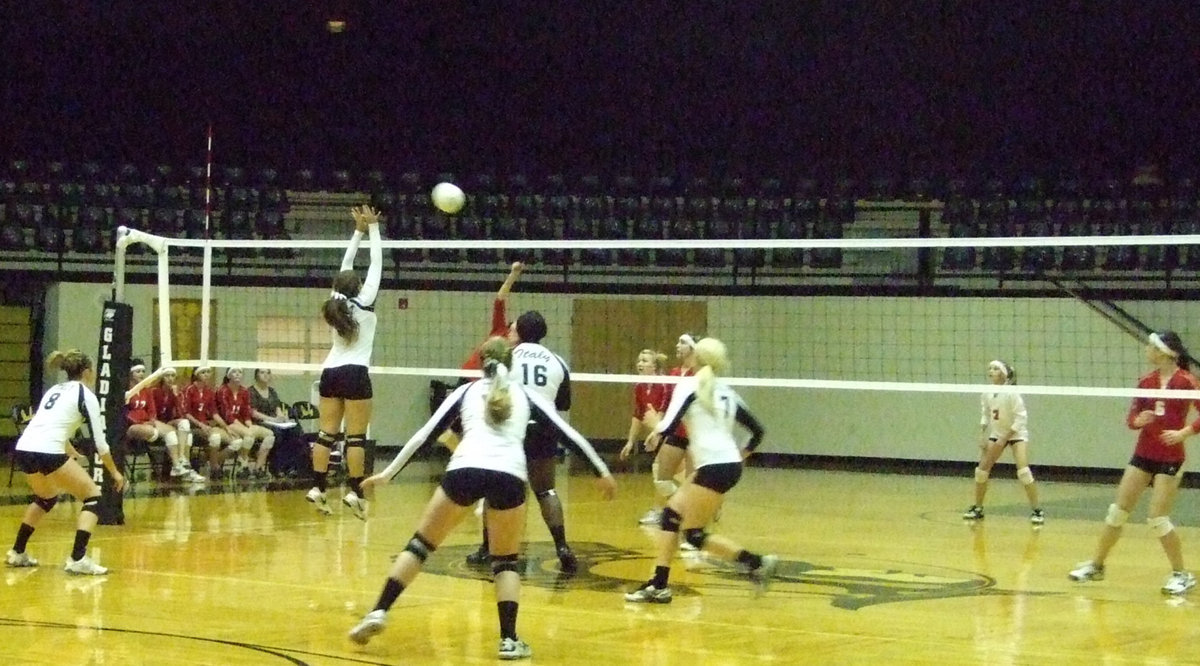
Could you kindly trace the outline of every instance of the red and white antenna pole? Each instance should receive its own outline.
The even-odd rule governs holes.
[[[205,238],[211,238],[210,227],[211,214],[212,176],[213,154],[213,133],[212,124],[210,123],[207,129],[206,168],[205,199]]]

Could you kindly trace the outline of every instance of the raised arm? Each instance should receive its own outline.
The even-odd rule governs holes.
[[[381,239],[379,228],[379,213],[369,206],[362,206],[358,211],[355,219],[357,225],[360,221],[366,226],[370,244],[370,263],[366,277],[356,299],[362,306],[369,307],[373,304],[377,296],[380,284],[383,263]]]
[[[497,292],[496,297],[496,301],[505,301],[516,281],[522,272],[524,267],[522,262],[517,261],[512,264],[508,275]]]
[[[145,377],[131,388],[125,392],[124,397],[125,402],[128,402],[142,390],[158,381],[169,368],[164,365]]]

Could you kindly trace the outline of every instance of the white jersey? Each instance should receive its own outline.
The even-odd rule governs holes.
[[[358,325],[358,333],[353,341],[344,340],[336,331],[332,329],[332,347],[321,368],[329,368],[349,365],[370,366],[377,321],[374,306],[378,292],[382,271],[382,248],[378,224],[369,225],[370,245],[370,264],[367,275],[357,296],[348,300],[352,316]],[[354,231],[341,266],[342,271],[353,269],[354,261],[362,236],[361,232]]]
[[[514,382],[508,386],[512,402],[512,416],[505,422],[495,427],[486,422],[486,397],[493,380],[485,378],[458,387],[443,402],[427,422],[408,440],[394,459],[381,474],[390,479],[401,470],[419,448],[447,429],[456,418],[462,419],[463,435],[447,466],[447,470],[466,468],[488,469],[508,473],[528,481],[524,443],[526,428],[531,417],[553,426],[566,436],[566,442],[587,459],[598,476],[608,475],[608,469],[589,442],[558,415],[555,406],[537,394]]]
[[[675,386],[671,400],[663,417],[655,429],[658,434],[673,432],[681,420],[686,427],[689,440],[688,450],[697,468],[707,465],[742,461],[742,446],[739,442],[739,426],[750,434],[745,440],[744,449],[751,451],[757,446],[763,435],[762,427],[749,411],[744,402],[734,390],[719,380],[714,384],[714,412],[707,411],[697,400],[698,378],[694,376],[682,378]]]
[[[1016,393],[983,393],[981,397],[981,425],[985,437],[999,442],[1028,441],[1027,412],[1022,397]]]
[[[110,449],[105,436],[105,422],[101,415],[99,402],[93,391],[75,379],[52,386],[44,395],[31,421],[21,435],[16,445],[17,450],[42,453],[63,454],[67,453],[67,443],[85,421],[90,428],[97,452],[102,455],[108,454]]]
[[[512,366],[511,375],[527,389],[538,394],[547,401],[553,403],[558,411],[567,411],[570,407],[570,386],[568,366],[562,358],[545,347],[536,343],[520,343],[514,347],[512,354]]]

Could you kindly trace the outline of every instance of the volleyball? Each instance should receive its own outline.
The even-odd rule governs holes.
[[[448,214],[452,214],[456,213],[462,209],[465,203],[465,195],[461,188],[449,182],[443,182],[438,184],[432,189],[431,196],[434,205],[440,210]]]

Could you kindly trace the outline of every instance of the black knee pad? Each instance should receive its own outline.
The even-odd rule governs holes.
[[[320,430],[317,435],[317,444],[318,444],[326,448],[334,448],[339,437],[339,434],[330,434]]]
[[[661,513],[660,524],[660,529],[668,532],[677,533],[680,528],[682,517],[677,511],[669,507],[665,507]]]
[[[365,446],[365,435],[357,434],[359,435],[348,435],[345,439],[345,446],[348,448],[357,447],[361,448]]]
[[[539,500],[549,497],[555,497],[557,494],[555,489],[550,489],[535,493],[535,497]]]
[[[506,571],[510,571],[515,573],[519,573],[518,566],[518,554],[514,554],[494,556],[492,559],[492,571],[494,576]]]
[[[40,507],[44,512],[49,513],[58,502],[58,497],[48,498],[43,498],[38,496],[34,496],[33,503]]]
[[[708,535],[703,528],[690,528],[685,530],[684,531],[684,537],[686,542],[698,549],[702,549],[707,539]]]
[[[418,533],[414,533],[413,536],[405,547],[404,550],[413,554],[419,561],[424,562],[430,554],[437,548]]]
[[[98,507],[101,497],[99,496],[94,496],[85,499],[82,503],[81,511],[88,511],[98,515]]]

